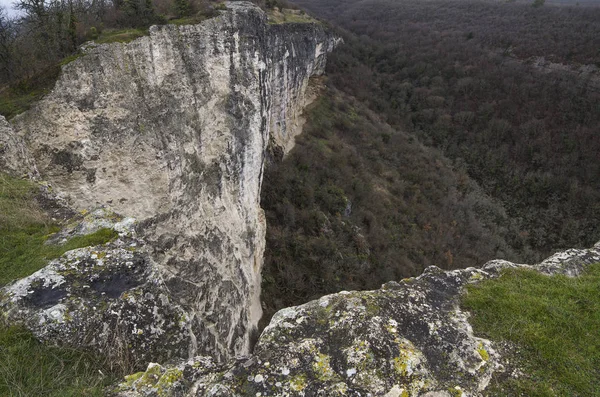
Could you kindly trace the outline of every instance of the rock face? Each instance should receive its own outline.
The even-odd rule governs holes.
[[[149,260],[153,263],[152,277],[160,280],[170,301],[180,306],[187,319],[184,355],[210,354],[220,360],[249,352],[252,335],[261,316],[260,277],[265,240],[265,219],[259,204],[263,168],[268,145],[278,145],[283,152],[290,147],[297,129],[310,77],[323,71],[326,56],[337,40],[318,23],[269,25],[265,13],[251,3],[231,2],[219,16],[197,25],[183,26],[168,25],[150,27],[150,35],[126,44],[88,45],[83,56],[66,66],[53,91],[29,111],[15,118],[13,128],[29,149],[42,179],[47,180],[78,210],[109,204],[116,212],[139,220],[138,234],[147,242]]]
[[[69,251],[39,271],[0,290],[0,310],[10,323],[22,323],[36,335],[40,340],[88,348],[100,352],[125,369],[147,364],[149,360],[165,361],[173,357],[186,356],[189,347],[190,323],[185,311],[171,299],[160,274],[159,269],[149,256],[149,249],[135,232],[135,219],[123,218],[106,209],[98,209],[76,221],[48,240],[48,244],[60,244],[73,237],[88,235],[102,229],[112,229],[118,233],[118,238],[104,245],[86,247]]]
[[[16,135],[11,126],[1,114],[0,116],[0,170],[16,175],[26,175],[33,176],[37,174],[34,162],[29,152],[22,139]]]
[[[494,372],[504,370],[499,350],[494,342],[474,336],[466,314],[459,309],[459,297],[467,284],[500,276],[500,270],[509,267],[528,267],[547,274],[579,275],[589,264],[600,262],[600,243],[593,249],[561,252],[534,266],[519,265],[499,260],[489,262],[480,269],[471,268],[449,272],[431,266],[419,277],[385,284],[380,290],[363,292],[340,292],[300,306],[279,310],[262,334],[252,356],[219,366],[209,359],[200,357],[165,367],[152,363],[146,372],[128,376],[114,394],[121,396],[379,396],[391,397],[422,396],[432,397],[477,396],[485,389]]]

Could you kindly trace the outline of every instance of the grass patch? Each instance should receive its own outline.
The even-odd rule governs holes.
[[[294,23],[314,23],[319,22],[301,10],[287,9],[279,9],[275,8],[268,11],[268,19],[269,23],[273,24]]]
[[[68,64],[76,60],[77,59],[82,57],[86,55],[86,54],[78,52],[65,58],[60,62],[60,66],[63,66]]]
[[[117,233],[111,229],[102,229],[90,235],[74,237],[62,245],[46,245],[45,242],[49,235],[59,230],[58,226],[49,219],[35,202],[34,197],[38,193],[38,188],[32,181],[16,179],[0,172],[0,286],[13,280],[27,276],[45,266],[47,260],[59,257],[67,251],[77,248],[88,246],[103,244],[117,237]]]
[[[149,35],[149,29],[124,29],[122,30],[109,30],[103,31],[97,39],[93,41],[98,44],[117,43],[127,43],[132,41],[138,38]]]
[[[47,396],[51,397],[84,396],[104,396],[103,389],[118,378],[102,367],[98,362],[97,357],[72,349],[47,346],[37,341],[30,332],[17,327],[7,327],[0,325],[0,395],[10,397],[15,396]]]
[[[476,332],[497,341],[502,340],[518,345],[519,353],[513,360],[527,375],[520,379],[499,380],[488,389],[489,395],[500,396],[600,396],[600,339],[597,334],[600,329],[600,263],[590,267],[585,274],[577,278],[558,276],[549,277],[530,270],[507,270],[501,278],[468,286],[468,292],[463,299],[463,307],[473,313],[472,323]]]
[[[119,375],[104,368],[106,364],[96,356],[73,349],[47,346],[37,341],[31,333],[18,327],[9,327],[0,323],[0,396],[74,396],[102,396],[104,388],[117,380]],[[12,280],[26,276],[43,267],[48,259],[57,257],[69,250],[80,247],[105,243],[118,235],[112,229],[103,229],[93,234],[73,238],[63,245],[44,245],[48,235],[60,229],[44,213],[34,200],[39,188],[32,181],[16,179],[0,172],[0,286]]]
[[[175,19],[170,20],[169,19],[168,24],[178,25],[179,26],[186,25],[190,25],[197,24],[207,19],[209,19],[209,17],[202,15],[198,14],[200,15],[197,15],[186,17]]]

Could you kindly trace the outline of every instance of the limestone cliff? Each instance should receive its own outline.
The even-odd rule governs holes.
[[[178,306],[183,340],[176,343],[175,356],[209,354],[220,360],[249,352],[252,335],[261,316],[260,277],[265,240],[265,219],[259,204],[262,175],[268,144],[280,146],[283,152],[291,146],[305,100],[309,77],[322,73],[326,56],[337,40],[318,23],[268,24],[265,12],[248,2],[230,2],[220,15],[195,26],[151,26],[149,35],[127,44],[86,45],[84,56],[65,66],[53,92],[12,122],[17,137],[28,149],[42,179],[47,180],[77,211],[107,205],[121,215],[137,218],[137,246],[144,245],[143,256],[138,262],[140,280],[120,288],[121,292],[139,287],[151,278],[157,279],[152,290],[142,290],[156,308],[155,302]],[[14,318],[26,322],[31,303],[8,291],[12,303],[6,308]],[[128,323],[125,334],[145,328],[165,333],[150,316],[143,324]],[[79,264],[98,261],[85,251],[67,267],[83,271]],[[39,290],[43,273],[27,281],[25,296]],[[45,305],[66,305],[64,296]],[[41,287],[59,288],[51,282],[43,282]],[[111,332],[110,322],[102,322],[105,332]],[[145,310],[147,305],[139,303],[136,310]],[[71,308],[84,308],[89,300]],[[153,351],[147,343],[141,351]],[[87,342],[96,343],[98,338],[89,337]],[[64,271],[60,264],[54,271]]]
[[[33,176],[37,174],[36,168],[27,148],[22,139],[15,134],[10,125],[3,116],[0,115],[0,170],[17,175],[28,175]]]
[[[251,356],[223,365],[216,364],[207,357],[199,357],[164,367],[152,363],[146,372],[129,376],[116,390],[117,395],[123,397],[158,396],[298,396],[470,397],[482,395],[494,373],[512,371],[502,353],[503,345],[474,335],[466,314],[459,306],[460,296],[468,284],[502,276],[501,269],[513,267],[526,267],[549,275],[560,274],[577,277],[588,265],[600,262],[600,242],[594,248],[583,250],[573,249],[558,253],[535,266],[520,265],[501,260],[490,261],[480,269],[472,268],[450,271],[444,271],[434,266],[428,268],[421,276],[383,285],[378,291],[340,292],[300,306],[283,309],[277,313],[262,334]]]

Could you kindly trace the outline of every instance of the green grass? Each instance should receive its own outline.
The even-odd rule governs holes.
[[[51,347],[38,342],[29,332],[17,327],[10,327],[0,324],[0,396],[102,396],[104,387],[116,380],[118,375],[103,368],[105,363],[101,362],[98,357],[74,349]],[[67,251],[76,248],[104,243],[116,237],[117,233],[109,229],[102,229],[93,234],[72,238],[63,245],[48,245],[44,244],[49,234],[58,231],[59,227],[48,218],[34,200],[39,188],[32,181],[16,179],[0,172],[0,287],[12,280],[29,275],[44,266],[48,259],[55,258]]]
[[[270,24],[297,23],[315,23],[319,22],[304,12],[299,10],[285,9],[278,10],[268,10],[268,20]]]
[[[98,44],[115,43],[117,42],[122,43],[127,43],[132,41],[140,37],[146,36],[150,35],[148,29],[124,29],[122,30],[106,30],[94,41]]]
[[[78,52],[65,58],[60,62],[60,66],[63,66],[68,64],[76,60],[77,59],[82,57],[86,55],[86,54]]]
[[[49,235],[59,230],[58,226],[48,218],[34,200],[38,188],[31,181],[17,179],[0,173],[0,286],[14,280],[31,274],[46,265],[47,260],[59,257],[68,250],[88,246],[103,244],[117,237],[117,233],[110,229],[102,229],[90,235],[74,237],[62,245],[46,245],[45,241]]]
[[[177,26],[186,25],[191,25],[199,23],[207,19],[208,19],[208,17],[201,15],[195,15],[193,16],[185,17],[176,19],[172,19],[168,21],[168,24],[179,25]]]
[[[545,276],[530,270],[507,270],[500,279],[486,281],[476,285],[470,285],[462,306],[473,313],[472,322],[476,333],[497,341],[510,341],[518,347],[518,353],[511,359],[527,375],[517,379],[496,380],[488,394],[492,396],[600,396],[600,263],[590,267],[585,274],[577,278],[568,278],[564,276]]]
[[[28,332],[20,328],[0,326],[0,395],[8,397],[33,396],[64,397],[73,396],[103,396],[103,388],[114,382],[117,378],[99,364],[97,358],[77,350],[65,348],[59,348],[45,345],[39,342]]]

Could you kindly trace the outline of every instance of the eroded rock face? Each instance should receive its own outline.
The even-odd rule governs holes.
[[[250,2],[231,2],[220,16],[192,26],[153,26],[149,35],[127,44],[87,45],[84,56],[66,66],[54,90],[29,111],[15,118],[13,127],[27,145],[41,175],[77,209],[109,204],[116,212],[140,220],[139,233],[151,248],[148,253],[165,285],[169,299],[181,306],[189,318],[188,350],[192,354],[211,354],[219,360],[249,352],[251,337],[261,316],[260,278],[265,240],[265,219],[259,203],[265,153],[270,143],[287,151],[296,133],[309,79],[323,71],[326,56],[337,40],[318,23],[269,25],[264,13]]]
[[[327,296],[307,304],[278,311],[261,336],[252,356],[221,366],[206,358],[200,357],[170,366],[151,365],[148,371],[128,377],[117,389],[116,394],[120,396],[301,396],[384,396],[388,397],[423,396],[433,397],[476,396],[485,389],[494,372],[504,370],[501,356],[494,342],[474,336],[466,314],[459,309],[459,297],[467,284],[500,276],[500,270],[509,267],[526,267],[548,274],[578,275],[590,264],[600,262],[600,243],[593,249],[561,252],[534,266],[520,265],[498,260],[489,262],[480,269],[471,268],[451,271],[430,267],[419,277],[385,284],[380,290],[363,292],[343,292]]]
[[[72,237],[89,235],[101,229],[113,229],[120,235],[115,240],[103,245],[86,247],[69,251],[39,271],[0,290],[0,310],[5,320],[12,324],[21,323],[31,330],[38,339],[55,344],[83,347],[102,354],[124,368],[134,368],[151,360],[167,360],[174,357],[184,357],[189,353],[190,321],[184,310],[172,300],[156,265],[150,257],[148,248],[135,232],[135,219],[123,218],[107,209],[97,209],[49,239],[48,244],[61,244]]]
[[[12,127],[6,120],[4,116],[0,115],[0,170],[14,175],[21,176],[26,175],[35,176],[37,173],[33,160],[21,137],[14,132]]]

